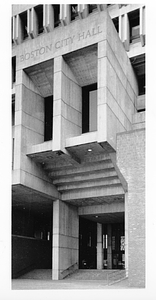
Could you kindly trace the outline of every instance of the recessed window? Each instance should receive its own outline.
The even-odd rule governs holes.
[[[117,32],[119,32],[119,18],[117,17],[115,18],[112,19],[112,20]]]
[[[97,129],[97,85],[96,83],[88,86],[82,87],[82,133],[85,133],[98,130]]]
[[[95,4],[90,4],[88,5],[89,11],[89,13],[93,13],[92,12],[97,10],[97,5]]]
[[[60,5],[53,5],[54,11],[54,28],[58,26],[59,26],[60,22]]]
[[[13,85],[16,81],[16,56],[12,57],[12,83]]]
[[[135,73],[137,78],[138,83],[138,87],[139,91],[138,94],[139,96],[144,95],[145,95],[146,91],[145,89],[146,85],[145,78],[145,55],[141,55],[133,58],[131,58],[131,62]]]
[[[21,24],[22,35],[22,39],[25,40],[27,37],[28,39],[27,26],[27,11],[24,12],[19,15],[20,16]]]
[[[76,4],[72,4],[70,5],[71,11],[71,21],[75,20],[78,16],[78,5]]]
[[[39,34],[43,33],[44,29],[43,24],[43,5],[39,5],[35,7],[35,11],[37,16],[38,30],[38,34]]]
[[[15,95],[12,95],[12,126],[16,125],[15,124]]]
[[[44,141],[47,141],[52,140],[53,123],[53,96],[49,96],[44,99],[45,104],[44,108],[45,114],[45,119],[44,136]]]
[[[136,43],[140,41],[140,22],[139,9],[138,9],[134,11],[133,11],[128,14],[129,19],[130,31],[130,43]]]

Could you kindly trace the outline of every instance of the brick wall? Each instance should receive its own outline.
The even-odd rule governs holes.
[[[143,129],[141,130],[137,130],[126,133],[120,134],[117,137],[117,163],[120,169],[128,184],[127,204],[128,216],[128,267],[129,285],[135,287],[145,287],[145,130]]]

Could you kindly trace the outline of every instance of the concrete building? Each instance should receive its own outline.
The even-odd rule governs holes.
[[[48,4],[46,5],[12,5],[12,12],[12,277],[16,278],[32,269],[51,269],[51,280],[60,280],[77,269],[124,270],[130,286],[137,287],[145,287],[145,6],[139,4],[105,5],[66,4],[56,5]]]

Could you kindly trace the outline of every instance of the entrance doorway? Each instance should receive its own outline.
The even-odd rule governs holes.
[[[96,269],[96,268],[97,262],[96,264],[97,256],[97,252],[96,248],[97,244],[97,224],[94,222],[80,217],[79,220],[79,269]]]
[[[97,216],[94,215],[79,217],[79,269],[97,269],[97,262],[99,258],[97,256],[99,249],[102,255],[100,259],[101,261],[100,265],[100,269],[125,269],[125,239],[124,216],[124,212],[120,213],[104,214]],[[101,246],[97,245],[97,223],[101,224],[101,238],[99,237],[101,241]],[[98,248],[101,247],[101,250]]]
[[[104,269],[124,269],[125,267],[125,244],[124,227],[124,223],[115,223],[113,224],[103,224],[103,265]],[[109,225],[109,230],[108,228]]]

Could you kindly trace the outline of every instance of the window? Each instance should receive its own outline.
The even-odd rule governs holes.
[[[138,95],[141,96],[141,95],[145,95],[146,92],[145,89],[146,84],[145,79],[145,55],[143,54],[132,58],[131,59],[131,63],[132,65],[137,78],[139,91]]]
[[[44,31],[43,24],[43,5],[39,5],[35,7],[36,15],[37,15],[38,29],[38,34],[44,33],[42,32]]]
[[[54,28],[58,26],[59,26],[60,22],[60,5],[53,5],[54,11]]]
[[[24,41],[27,37],[28,39],[27,26],[27,11],[24,12],[20,14],[21,26],[22,34],[22,38]]]
[[[140,25],[139,14],[139,10],[137,10],[130,12],[128,15],[129,19],[130,31],[130,41],[131,43],[135,43],[140,41]]]
[[[139,90],[139,95],[145,95],[145,74],[140,74],[142,75],[138,76],[138,80]]]
[[[117,17],[115,18],[112,19],[112,20],[117,32],[119,32],[119,18]]]
[[[89,6],[89,13],[91,13],[96,10],[97,10],[97,5],[95,4],[91,4],[87,5]]]
[[[15,124],[15,95],[13,95],[12,98],[12,126],[16,125]]]
[[[12,84],[14,84],[16,80],[16,56],[12,57]]]
[[[70,8],[71,6],[71,21],[75,20],[78,16],[78,5],[76,4],[71,4]]]
[[[45,120],[44,137],[44,141],[47,141],[52,140],[53,121],[53,96],[49,96],[44,99],[45,101],[45,105],[44,110],[45,108]]]
[[[93,85],[86,86],[82,88],[82,133],[90,132],[92,131],[96,131],[97,129],[97,84],[91,84]]]

